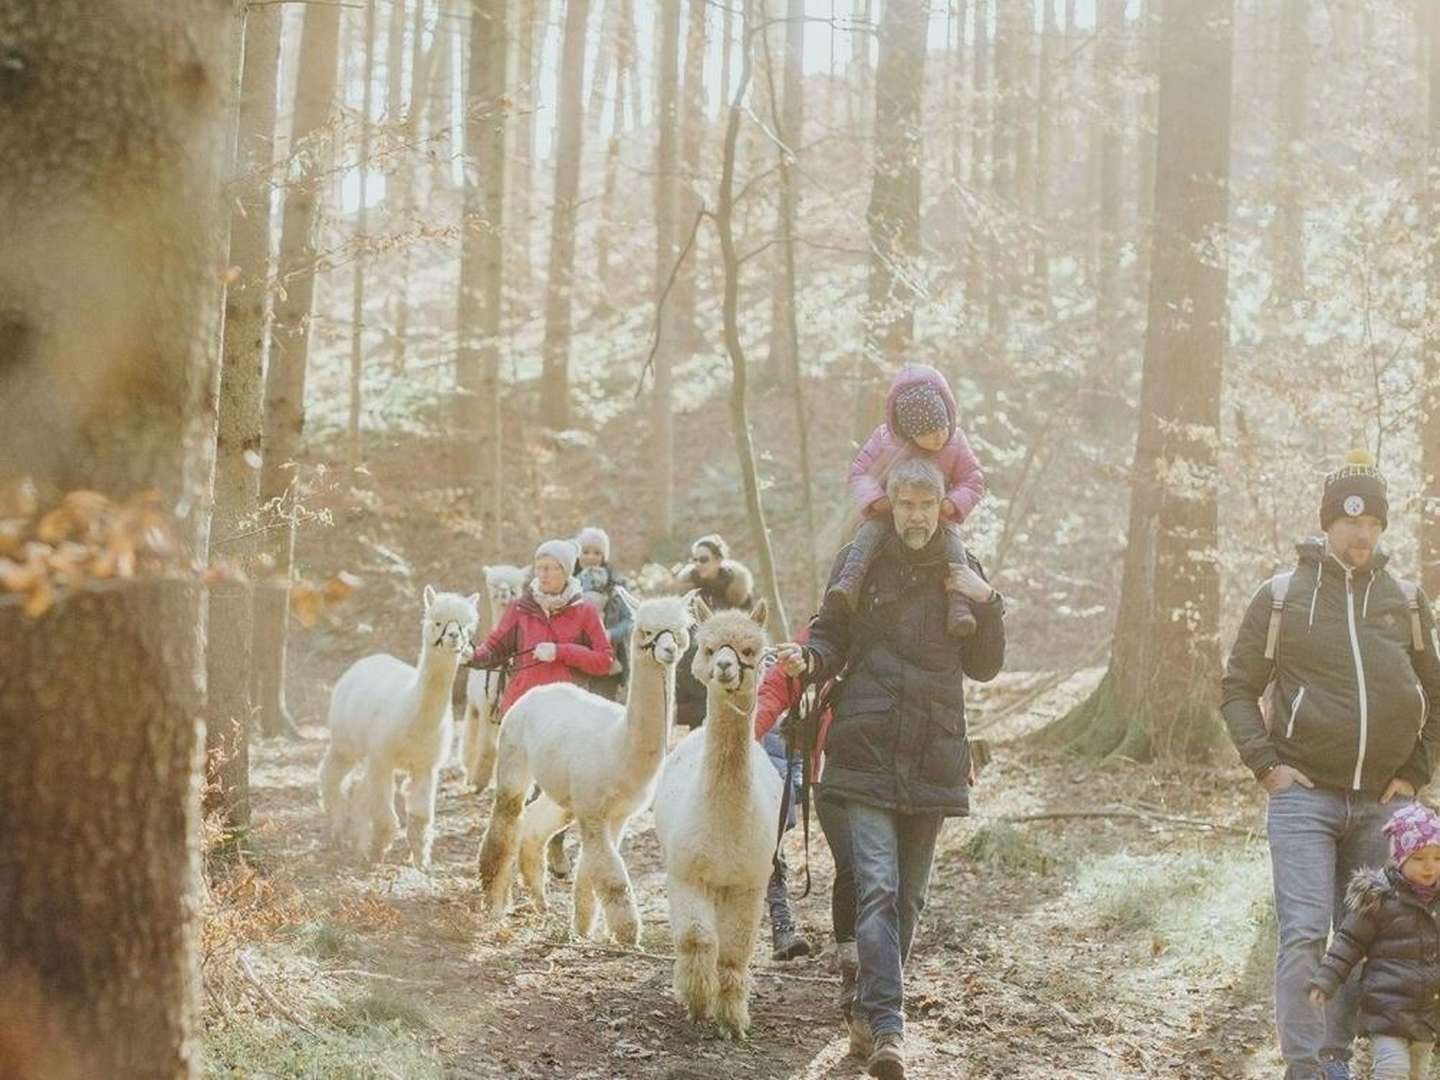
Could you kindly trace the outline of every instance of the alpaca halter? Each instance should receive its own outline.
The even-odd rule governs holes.
[[[717,650],[716,657],[721,652],[727,650],[732,654],[740,671],[740,675],[736,685],[733,689],[726,688],[726,693],[734,693],[744,685],[746,671],[757,671],[757,665],[752,663],[746,663],[734,646],[726,645]],[[714,662],[712,658],[712,673]]]
[[[641,645],[641,649],[650,653],[652,657],[657,663],[661,662],[655,656],[655,651],[660,641],[661,637],[668,636],[671,640],[671,645],[676,649],[677,653],[680,652],[674,631],[667,629],[661,631],[650,641]]]
[[[435,641],[431,643],[433,648],[441,646],[452,625],[455,627],[463,643],[468,645],[473,643],[468,629],[457,620],[452,619],[447,621],[442,627]]]

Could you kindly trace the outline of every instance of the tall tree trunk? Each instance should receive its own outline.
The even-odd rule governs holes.
[[[44,500],[84,487],[120,500],[150,489],[188,524],[184,531],[205,555],[221,308],[216,272],[226,259],[221,183],[234,161],[234,99],[241,49],[238,5],[196,0],[90,0],[62,5],[0,0],[0,99],[0,236],[0,488],[30,475]],[[197,587],[178,580],[150,580],[99,590],[76,586],[36,619],[24,614],[13,595],[0,605],[0,1070],[17,1078],[192,1077],[199,1075],[197,936],[205,607]]]
[[[1019,0],[994,0],[992,121],[990,131],[990,192],[994,219],[988,251],[987,326],[990,337],[1003,353],[1008,332],[1008,302],[1013,292],[1010,270],[1011,255],[1006,241],[1013,224],[1013,196],[1012,147],[1014,87],[1014,70],[1011,60],[1015,34],[1014,11]]]
[[[974,0],[974,29],[972,119],[972,142],[969,179],[972,196],[979,203],[983,193],[989,191],[989,160],[987,150],[992,114],[992,100],[988,85],[989,65],[989,34],[990,0]],[[971,312],[978,315],[984,302],[987,285],[984,256],[990,246],[983,231],[992,223],[977,217],[968,237],[969,248],[966,288],[967,303]]]
[[[1139,296],[1145,296],[1148,290],[1155,198],[1156,142],[1156,84],[1159,60],[1158,47],[1162,0],[1143,0],[1141,15],[1141,64],[1144,87],[1140,99],[1136,153],[1138,238],[1136,282]]]
[[[653,513],[650,529],[651,549],[669,538],[673,527],[674,420],[672,400],[672,367],[675,348],[672,320],[665,291],[673,273],[677,247],[677,199],[679,55],[681,0],[661,0],[657,101],[657,150],[655,192],[657,246],[655,288],[658,344],[655,351],[652,402],[653,457],[655,466],[651,471],[656,488],[652,501]]]
[[[873,18],[875,0],[852,0],[852,8],[856,13],[853,20],[857,27],[851,35],[857,90],[851,97],[855,105],[855,113],[850,126],[855,135],[863,140],[871,135],[875,73],[871,68],[872,39],[876,37],[877,31]]]
[[[305,7],[298,66],[299,72],[290,143],[291,158],[303,162],[302,174],[286,187],[277,274],[283,290],[276,303],[265,387],[260,501],[268,512],[265,551],[271,561],[273,580],[256,591],[253,655],[261,730],[268,735],[293,731],[285,699],[289,582],[293,565],[297,470],[292,466],[299,453],[303,425],[310,322],[314,298],[321,200],[329,170],[330,153],[323,143],[335,100],[341,8],[317,3]]]
[[[778,587],[778,579],[762,502],[748,414],[748,363],[741,340],[738,315],[740,262],[733,236],[734,180],[736,168],[736,150],[742,105],[752,76],[755,9],[758,0],[744,0],[741,30],[741,74],[728,114],[715,219],[724,269],[724,291],[722,307],[725,345],[732,369],[730,411],[753,542],[759,557],[763,588],[780,636],[787,641],[790,636],[788,621]]]
[[[702,173],[702,156],[706,124],[705,107],[704,66],[708,46],[706,17],[708,0],[688,0],[688,22],[680,123],[680,153],[681,163],[677,202],[678,219],[682,222],[693,221],[701,205],[698,187]],[[674,306],[673,331],[688,354],[699,348],[699,331],[697,325],[697,284],[699,260],[693,251],[678,271],[672,297]]]
[[[281,34],[281,9],[258,5],[246,15],[232,210],[229,225],[229,264],[233,271],[226,293],[222,370],[218,411],[211,555],[231,561],[253,576],[255,544],[241,524],[254,514],[259,489],[254,460],[261,449],[263,378],[268,332],[271,232],[271,194]],[[249,587],[234,580],[217,582],[210,590],[207,644],[206,813],[219,811],[230,828],[245,829],[250,819],[248,734],[252,711],[251,670],[252,595]]]
[[[610,77],[611,60],[619,48],[621,4],[619,0],[597,0],[604,4],[600,17],[600,34],[596,54],[596,65],[591,80],[585,119],[588,140],[598,139],[605,113],[605,96]]]
[[[881,417],[886,373],[906,354],[913,341],[919,246],[920,173],[923,156],[921,119],[927,19],[926,0],[888,0],[883,9],[876,77],[875,141],[872,189],[867,213],[871,253],[868,275],[864,355],[867,362],[858,402],[854,435],[861,441]]]
[[[1066,58],[1065,71],[1065,83],[1062,95],[1067,101],[1073,99],[1079,91],[1076,75],[1078,70],[1078,58],[1076,54],[1078,39],[1076,0],[1064,0],[1065,8],[1062,55]],[[1073,108],[1062,108],[1059,126],[1061,134],[1060,157],[1067,165],[1067,176],[1073,164],[1077,159],[1076,148],[1076,132],[1079,125],[1073,116]]]
[[[1034,131],[1032,125],[1035,113],[1031,84],[1035,60],[1033,46],[1035,35],[1034,0],[1024,0],[1012,8],[1013,29],[1010,42],[1010,63],[1013,73],[1011,82],[1012,91],[1008,104],[1008,124],[1015,157],[1014,199],[1022,219],[1030,216],[1034,193]],[[1022,242],[1027,242],[1024,235],[1029,230],[1021,230]]]
[[[601,222],[597,237],[597,274],[600,291],[599,308],[602,312],[611,310],[610,297],[616,283],[612,281],[612,246],[620,230],[618,202],[618,188],[620,149],[625,126],[625,88],[628,69],[633,61],[635,36],[630,0],[611,0],[619,12],[614,41],[615,54],[614,95],[611,101],[612,117],[612,130],[608,139],[605,164]]]
[[[1049,190],[1052,161],[1052,139],[1056,97],[1054,89],[1059,37],[1056,0],[1043,0],[1043,18],[1037,86],[1036,131],[1036,158],[1034,174],[1033,216],[1037,231],[1033,252],[1032,276],[1037,297],[1043,309],[1048,310],[1050,301],[1048,243],[1048,228],[1051,216]]]
[[[411,42],[408,101],[404,95],[405,85],[401,65],[397,63],[391,86],[389,117],[399,147],[396,164],[387,186],[387,196],[393,227],[407,235],[413,225],[416,151],[408,149],[418,141],[420,111],[419,104],[428,89],[428,72],[423,49],[425,0],[410,0],[413,10],[408,12],[399,2],[392,13],[392,23],[398,27],[402,39],[398,51],[403,54],[403,25],[406,14],[411,18]],[[399,265],[392,288],[392,368],[397,373],[403,373],[407,365],[412,247],[408,234],[398,247]]]
[[[489,559],[501,555],[502,443],[499,374],[502,307],[506,109],[507,0],[471,0],[465,141],[466,157],[461,265],[457,318],[457,376],[466,424],[465,446],[476,446],[474,482],[486,526],[482,553]]]
[[[1283,302],[1303,296],[1305,286],[1303,178],[1302,161],[1305,157],[1302,144],[1306,133],[1306,101],[1309,77],[1311,45],[1309,36],[1307,0],[1283,0],[1281,60],[1283,75],[1280,86],[1277,161],[1279,185],[1272,239],[1274,273],[1274,295]]]
[[[455,18],[456,6],[465,0],[437,0],[437,13],[434,35],[435,62],[434,87],[427,103],[427,145],[429,198],[452,187],[451,163],[461,136],[455,129],[454,104],[453,97],[457,72],[462,60],[455,54],[459,51],[457,40],[459,21]]]
[[[958,186],[964,186],[964,158],[968,124],[974,124],[966,105],[966,67],[965,63],[966,33],[965,29],[969,12],[968,0],[955,0],[953,55],[948,66],[953,70],[951,103],[948,119],[952,138],[950,172],[953,183]]]
[[[584,129],[582,109],[589,0],[567,0],[557,103],[556,172],[550,251],[546,287],[547,296],[541,391],[541,412],[544,423],[552,429],[563,429],[570,423],[569,358],[572,327],[574,262],[580,171]]]
[[[534,116],[539,106],[538,84],[540,71],[538,57],[543,54],[549,16],[549,0],[518,0],[519,22],[515,51],[516,57],[515,84],[522,102],[516,113],[511,215],[513,266],[511,272],[514,292],[522,299],[522,309],[528,310],[533,270],[532,252],[535,216],[535,165],[536,145]]]
[[[368,242],[368,185],[371,148],[371,127],[377,20],[375,0],[366,0],[364,18],[364,61],[358,161],[358,194],[359,198],[353,242],[355,250],[352,265],[352,298],[350,348],[349,461],[352,466],[358,465],[363,458],[361,440],[362,378],[363,373],[364,341],[365,270]]]
[[[1227,319],[1225,242],[1228,220],[1233,0],[1192,0],[1166,4],[1162,15],[1155,240],[1141,396],[1140,426],[1132,478],[1129,538],[1108,676],[1093,696],[1048,730],[1046,737],[1100,755],[1191,757],[1212,746],[1218,734],[1213,686],[1219,665],[1217,535],[1219,407]]]
[[[1427,313],[1423,363],[1424,373],[1421,395],[1421,489],[1423,498],[1420,528],[1419,560],[1423,587],[1432,599],[1440,595],[1440,18],[1432,13],[1429,24],[1428,166],[1426,176],[1428,222],[1427,275]]]
[[[1095,73],[1100,111],[1097,127],[1099,143],[1098,186],[1096,307],[1095,382],[1110,387],[1123,375],[1116,366],[1119,307],[1119,273],[1121,254],[1121,174],[1123,142],[1123,127],[1118,79],[1123,57],[1125,0],[1099,0]]]

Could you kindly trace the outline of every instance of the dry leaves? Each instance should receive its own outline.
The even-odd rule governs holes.
[[[327,608],[340,603],[362,584],[360,579],[354,575],[342,571],[319,585],[307,580],[298,581],[291,587],[290,606],[295,618],[306,628],[314,627]]]

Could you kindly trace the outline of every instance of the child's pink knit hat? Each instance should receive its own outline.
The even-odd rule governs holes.
[[[1407,804],[1393,813],[1381,830],[1389,839],[1392,862],[1398,866],[1422,848],[1428,846],[1440,846],[1440,816],[1417,800]]]

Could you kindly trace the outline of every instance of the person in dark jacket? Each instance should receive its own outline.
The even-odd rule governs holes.
[[[777,660],[788,674],[822,679],[845,673],[834,700],[820,795],[844,806],[857,904],[855,931],[859,964],[854,1012],[870,1036],[868,1071],[883,1080],[903,1077],[903,969],[924,904],[936,840],[944,817],[968,814],[970,768],[964,709],[964,678],[988,681],[1002,669],[1005,647],[1002,598],[987,582],[977,560],[954,568],[947,562],[945,533],[939,527],[944,480],[934,465],[916,457],[896,464],[886,484],[895,529],[866,572],[854,612],[842,597],[827,595],[806,644],[788,643],[777,648]],[[977,617],[976,633],[958,640],[946,634],[949,592],[964,593]],[[849,552],[843,548],[831,570],[832,579],[841,571]]]
[[[590,679],[589,687],[593,692],[614,700],[621,700],[621,690],[628,678],[629,665],[628,646],[633,624],[631,609],[622,599],[621,590],[628,586],[610,565],[611,546],[608,534],[598,526],[587,526],[578,532],[575,539],[579,552],[579,567],[578,578],[583,596],[599,609],[615,658],[611,673]]]
[[[675,574],[679,591],[698,590],[701,598],[712,611],[735,609],[749,610],[754,607],[754,580],[751,571],[742,563],[732,558],[727,542],[718,534],[711,533],[701,537],[691,545],[691,560]],[[689,651],[676,668],[676,724],[693,729],[703,723],[706,705],[706,689],[691,670],[698,641],[692,641]]]
[[[1440,652],[1428,600],[1392,574],[1378,543],[1388,523],[1387,486],[1372,461],[1358,455],[1325,478],[1319,514],[1325,539],[1301,544],[1296,568],[1261,586],[1248,608],[1230,654],[1222,684],[1222,714],[1234,744],[1267,793],[1267,822],[1279,939],[1275,969],[1276,1022],[1290,1080],[1347,1079],[1356,1003],[1355,979],[1348,982],[1319,1015],[1307,1002],[1306,983],[1323,955],[1330,929],[1344,919],[1343,883],[1356,867],[1383,863],[1386,855],[1381,826],[1397,800],[1407,801],[1430,779],[1439,729],[1431,715],[1440,699]],[[1271,707],[1268,725],[1260,701],[1268,694]]]
[[[1395,812],[1383,828],[1390,841],[1391,860],[1385,868],[1361,868],[1350,878],[1346,899],[1349,911],[1321,965],[1309,983],[1311,1003],[1322,1008],[1363,959],[1357,1026],[1372,1038],[1375,1080],[1422,1080],[1429,1075],[1429,1062],[1440,1027],[1440,817],[1420,803],[1410,803]]]

